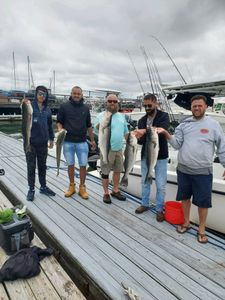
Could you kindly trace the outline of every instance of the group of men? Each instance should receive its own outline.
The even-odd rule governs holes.
[[[168,151],[168,141],[178,152],[177,180],[178,184],[177,200],[182,202],[184,217],[184,223],[176,227],[179,233],[185,233],[190,227],[190,209],[192,196],[192,203],[198,206],[199,218],[199,226],[197,238],[200,243],[207,243],[208,239],[205,233],[205,228],[208,209],[212,206],[211,200],[212,184],[212,168],[215,149],[221,164],[225,167],[225,140],[223,131],[218,122],[204,115],[207,108],[207,99],[201,95],[194,96],[191,100],[192,117],[185,119],[176,129],[173,136],[168,132],[169,124],[169,117],[167,113],[160,110],[158,104],[156,96],[148,93],[144,98],[144,105],[146,113],[138,122],[138,129],[132,131],[142,148],[141,159],[142,187],[142,197],[141,204],[134,212],[140,214],[148,210],[151,188],[151,184],[145,181],[148,168],[145,157],[146,133],[151,127],[158,133],[159,141],[159,150],[157,162],[155,166],[156,201],[156,220],[161,223],[164,219],[164,203],[166,191]],[[87,133],[88,133],[92,149],[96,149],[89,108],[84,102],[82,89],[76,85],[72,90],[69,100],[61,105],[57,117],[57,132],[65,128],[67,132],[63,146],[63,153],[68,166],[69,187],[65,193],[65,197],[71,197],[76,191],[74,177],[75,153],[78,158],[80,177],[79,195],[84,199],[88,199],[88,194],[85,183],[88,154]],[[42,86],[36,88],[35,98],[32,103],[33,109],[33,117],[30,142],[32,151],[26,153],[29,189],[27,196],[28,201],[34,201],[35,185],[35,167],[37,162],[40,185],[40,192],[46,195],[54,196],[55,194],[46,184],[46,169],[47,149],[53,147],[54,134],[52,126],[51,112],[48,106],[48,90]],[[108,164],[104,163],[100,154],[102,184],[104,192],[102,201],[107,204],[111,204],[111,197],[125,202],[126,197],[121,193],[119,187],[120,175],[123,170],[123,146],[129,132],[125,116],[119,112],[119,101],[117,95],[109,94],[106,100],[106,110],[112,114],[110,128],[110,144],[108,156]],[[98,134],[100,124],[105,112],[101,112],[96,118],[94,124],[94,132]],[[112,181],[114,186],[110,195],[109,191],[109,171],[113,171]],[[221,176],[225,177],[225,172]]]

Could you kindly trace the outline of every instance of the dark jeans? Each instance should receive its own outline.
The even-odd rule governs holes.
[[[48,149],[47,145],[45,146],[37,146],[31,145],[31,151],[26,153],[27,168],[27,172],[28,184],[31,190],[32,189],[33,189],[35,185],[35,176],[36,162],[37,160],[38,171],[39,181],[41,186],[45,186],[46,184],[46,163],[48,151]]]

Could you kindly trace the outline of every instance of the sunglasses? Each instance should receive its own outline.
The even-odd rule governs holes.
[[[47,94],[44,92],[38,91],[37,95],[40,96],[46,97]]]
[[[143,106],[145,107],[143,108],[152,108],[153,107],[152,104],[148,104]]]
[[[119,102],[116,100],[107,100],[108,103],[114,103],[115,104]]]

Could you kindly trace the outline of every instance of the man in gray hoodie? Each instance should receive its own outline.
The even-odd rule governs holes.
[[[212,170],[215,148],[216,146],[216,153],[223,167],[225,168],[225,137],[222,129],[219,123],[213,119],[204,115],[207,108],[207,99],[201,95],[197,95],[191,98],[191,105],[192,117],[186,119],[177,127],[173,136],[168,133],[164,128],[157,128],[157,132],[165,135],[168,141],[174,148],[178,150],[177,181],[178,183],[177,200],[182,202],[182,206],[184,214],[184,223],[176,228],[179,233],[185,233],[190,227],[190,220],[191,196],[192,198],[192,203],[198,206],[199,222],[199,227],[197,235],[197,240],[201,243],[207,243],[208,239],[205,233],[205,228],[208,210],[211,206],[212,179]],[[225,178],[225,171],[221,175]]]

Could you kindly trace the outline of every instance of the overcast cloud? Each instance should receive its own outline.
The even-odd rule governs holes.
[[[159,45],[150,35],[156,36],[164,45],[188,83],[218,80],[225,80],[225,0],[219,0],[96,0],[37,0],[0,0],[0,89],[13,89],[13,71],[12,52],[15,52],[17,88],[28,89],[27,68],[27,55],[30,58],[35,85],[42,84],[49,86],[54,69],[56,73],[56,92],[68,94],[74,85],[80,85],[83,89],[106,88],[119,90],[125,93],[140,94],[141,89],[126,50],[130,52],[145,91],[151,90],[144,58],[140,49],[141,45],[145,47],[147,54],[153,58],[157,66],[163,83],[180,84],[181,80],[179,76],[168,57]]]

